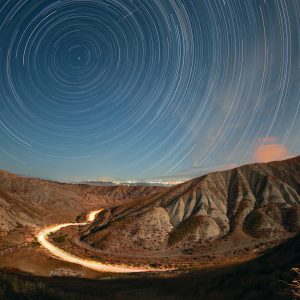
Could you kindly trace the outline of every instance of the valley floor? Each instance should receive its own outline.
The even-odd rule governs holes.
[[[100,299],[209,299],[244,299],[248,300],[257,299],[275,299],[281,300],[292,299],[288,284],[297,276],[291,269],[300,265],[299,253],[300,249],[300,235],[299,235],[268,251],[263,255],[255,259],[237,265],[217,266],[201,270],[193,270],[177,272],[173,271],[162,273],[121,274],[97,273],[85,273],[84,277],[93,279],[76,278],[80,267],[65,263],[53,258],[45,256],[36,249],[32,250],[28,249],[27,253],[22,251],[23,259],[23,269],[30,271],[29,266],[35,266],[39,269],[55,267],[59,270],[73,270],[71,274],[57,274],[53,277],[39,277],[30,275],[23,272],[10,270],[9,274],[4,268],[0,274],[0,299],[33,299],[54,300],[83,299],[87,300]],[[14,259],[21,261],[21,253],[14,253],[11,258],[11,264]],[[5,267],[9,267],[8,260]],[[3,257],[1,263],[3,265]]]

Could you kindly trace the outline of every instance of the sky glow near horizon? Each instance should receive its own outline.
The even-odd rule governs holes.
[[[101,177],[118,178],[153,178],[163,176],[194,177],[215,169],[221,169],[255,161],[283,159],[300,153],[300,120],[299,116],[300,94],[300,1],[282,1],[170,0],[96,0],[35,1],[23,0],[6,0],[0,2],[0,169],[26,175],[62,180],[94,180]]]

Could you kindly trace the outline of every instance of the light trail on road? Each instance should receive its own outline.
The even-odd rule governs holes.
[[[96,217],[103,209],[99,209],[101,210],[96,210],[91,212],[87,215],[87,219],[89,223],[90,222],[94,221]]]
[[[102,210],[96,210],[89,213],[86,218],[88,222],[78,223],[67,223],[58,225],[54,225],[47,227],[43,229],[38,233],[37,238],[41,245],[45,248],[52,254],[56,257],[64,261],[80,265],[96,271],[104,272],[123,273],[146,272],[152,271],[150,269],[136,268],[132,267],[114,266],[109,265],[101,263],[97,261],[81,258],[75,255],[71,254],[64,250],[56,246],[49,241],[48,238],[49,235],[56,232],[61,229],[70,226],[82,226],[94,221],[98,213],[102,211]]]

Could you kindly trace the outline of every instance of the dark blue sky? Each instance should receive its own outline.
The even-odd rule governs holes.
[[[265,150],[276,158],[284,158],[300,153],[300,120],[299,115],[300,83],[300,2],[296,0],[261,1],[171,0],[66,0],[60,1],[4,0],[0,5],[0,168],[21,174],[63,180],[97,179],[101,177],[142,178],[173,175],[191,177],[216,168],[223,168],[254,161],[264,161]]]

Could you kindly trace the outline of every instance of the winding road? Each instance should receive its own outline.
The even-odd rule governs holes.
[[[41,245],[54,255],[56,257],[64,261],[80,265],[97,271],[104,272],[124,273],[143,272],[148,272],[152,270],[148,269],[144,269],[131,267],[115,266],[104,264],[94,260],[86,259],[73,255],[51,243],[48,238],[49,235],[65,227],[72,226],[82,226],[94,221],[94,220],[98,213],[102,211],[102,210],[91,211],[87,216],[87,222],[79,223],[68,223],[57,225],[50,226],[41,230],[37,235],[37,238]]]

